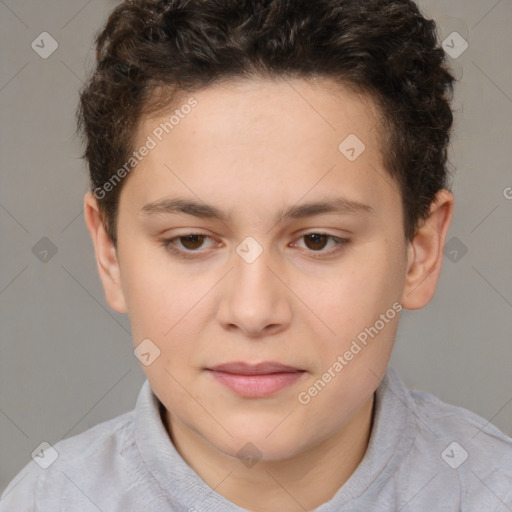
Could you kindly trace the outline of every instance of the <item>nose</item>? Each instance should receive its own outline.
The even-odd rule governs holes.
[[[238,331],[249,337],[260,337],[278,333],[286,329],[290,324],[292,316],[292,309],[290,301],[292,293],[287,287],[284,279],[279,277],[278,267],[268,255],[267,250],[263,252],[252,264],[235,254],[234,268],[229,274],[223,284],[222,295],[218,310],[218,320],[225,329],[233,332]]]

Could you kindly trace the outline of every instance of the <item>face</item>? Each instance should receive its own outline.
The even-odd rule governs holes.
[[[136,148],[155,142],[123,185],[119,203],[117,257],[122,298],[116,309],[128,311],[136,346],[149,338],[152,358],[158,349],[160,354],[144,370],[156,395],[167,409],[169,424],[197,435],[219,451],[234,456],[248,441],[254,444],[266,460],[281,460],[306,450],[336,434],[368,402],[387,366],[395,337],[408,262],[399,189],[383,168],[377,112],[371,101],[326,81],[235,82],[210,88],[182,99],[179,120],[167,134],[161,127],[174,112],[143,120],[139,128]],[[265,375],[239,375],[256,372],[254,366],[263,363],[286,365],[259,368]],[[230,363],[246,363],[220,371],[213,368]]]

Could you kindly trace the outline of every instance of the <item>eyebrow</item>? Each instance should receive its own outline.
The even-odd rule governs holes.
[[[375,211],[372,207],[361,202],[342,197],[338,197],[332,199],[296,205],[280,210],[274,220],[276,223],[291,219],[300,219],[328,213],[343,215],[365,215],[369,214],[376,215]],[[231,218],[229,214],[212,205],[195,201],[196,200],[181,198],[166,198],[149,203],[142,207],[141,212],[145,215],[150,216],[158,214],[177,214],[181,213],[201,218],[214,219],[219,220],[225,223],[229,222]]]

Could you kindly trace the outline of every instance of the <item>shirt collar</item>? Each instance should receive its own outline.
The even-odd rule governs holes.
[[[381,487],[394,473],[407,452],[411,449],[414,438],[414,404],[400,377],[390,366],[375,393],[374,419],[368,447],[363,459],[352,475],[338,491],[332,499],[315,509],[316,512],[331,512],[368,492]],[[238,512],[244,510],[211,489],[185,461],[177,451],[170,439],[163,423],[161,413],[163,406],[151,390],[148,379],[143,385],[138,397],[135,410],[135,439],[144,464],[166,494],[170,503],[185,510],[194,506],[198,510],[208,510],[212,512]]]

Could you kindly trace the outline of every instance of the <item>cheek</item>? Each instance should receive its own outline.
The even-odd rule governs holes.
[[[377,301],[393,296],[396,289],[397,263],[395,255],[381,242],[372,242],[354,251],[340,265],[338,271],[333,271],[332,286],[333,298],[337,304],[342,304],[350,310],[356,307],[362,307],[369,311],[373,310],[369,307]]]
[[[139,337],[162,338],[172,327],[174,323],[174,318],[177,312],[172,310],[179,304],[179,300],[170,300],[172,292],[164,283],[149,272],[142,271],[139,266],[138,269],[128,270],[130,274],[123,285],[127,299],[128,312],[135,340]]]
[[[127,304],[129,316],[135,336],[166,338],[169,332],[187,313],[197,301],[200,294],[196,283],[187,278],[174,267],[171,267],[164,248],[144,246],[144,242],[136,243],[126,243],[120,266],[123,291]]]
[[[381,314],[386,315],[384,328],[381,320],[377,325],[379,333],[377,339],[393,338],[397,316],[398,301],[401,296],[401,267],[395,253],[385,243],[368,244],[366,248],[353,254],[331,274],[331,278],[323,284],[323,288],[312,294],[310,289],[299,292],[307,297],[312,310],[316,312],[325,326],[319,343],[323,345],[320,353],[324,355],[324,363],[332,363],[338,354],[343,354],[358,337],[364,341],[366,332],[368,339],[372,339],[367,331],[375,326]],[[384,343],[386,352],[389,344]]]

